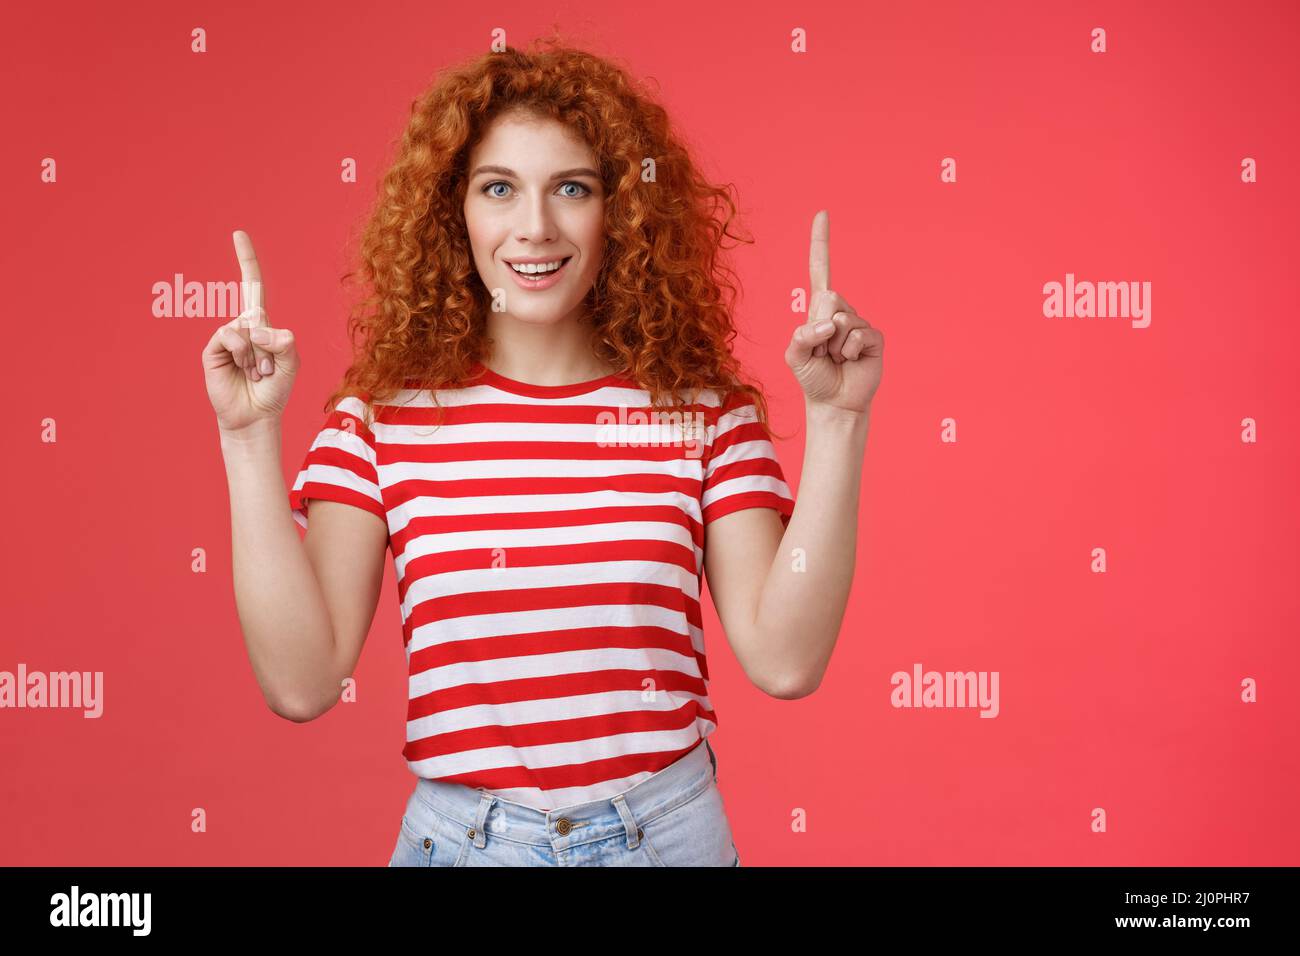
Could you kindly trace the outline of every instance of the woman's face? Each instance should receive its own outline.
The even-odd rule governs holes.
[[[558,121],[516,114],[499,115],[470,153],[468,185],[464,213],[476,268],[489,293],[502,302],[497,308],[526,323],[552,323],[582,317],[582,302],[599,272],[604,242],[604,195],[593,155],[584,141]],[[510,264],[533,259],[545,260],[534,268],[549,268],[551,263],[564,262],[558,273],[538,272],[539,280],[520,275]]]

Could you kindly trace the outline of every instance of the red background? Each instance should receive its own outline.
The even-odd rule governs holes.
[[[294,328],[304,362],[284,424],[286,494],[347,358],[340,273],[410,104],[441,66],[487,50],[496,26],[520,46],[555,23],[576,42],[653,78],[708,176],[735,183],[755,245],[741,248],[740,356],[769,389],[785,474],[797,492],[803,443],[802,396],[782,357],[792,329],[791,289],[807,285],[808,232],[816,209],[830,209],[832,284],[888,337],[865,459],[856,582],[836,652],[820,690],[801,701],[775,701],[749,685],[706,606],[720,781],[743,864],[1275,865],[1300,863],[1297,815],[1297,335],[1295,310],[1297,10],[1295,3],[701,4],[154,3],[16,5],[0,41],[8,91],[0,174],[6,187],[6,528],[10,542],[0,669],[104,671],[104,717],[63,710],[0,710],[0,862],[7,864],[385,864],[414,778],[401,761],[406,682],[391,558],[375,624],[356,673],[360,699],[303,726],[273,716],[257,690],[235,615],[226,477],[198,356],[219,319],[154,318],[152,285],[179,273],[201,282],[238,279],[230,232],[247,229],[262,260],[272,325]],[[891,708],[889,676],[920,661],[926,669],[999,671],[1001,713]],[[1070,272],[1080,280],[1152,282],[1152,321],[1044,318],[1042,285]],[[359,182],[340,183],[339,162],[356,157]],[[193,27],[207,29],[208,53],[189,52]],[[808,30],[808,53],[790,52],[792,28]],[[958,443],[939,441],[943,418],[958,420]],[[44,157],[58,160],[58,183],[39,181]],[[1258,444],[1240,441],[1242,418],[1258,421]],[[1108,573],[1090,571],[1092,548],[1107,549]],[[942,158],[957,160],[958,182],[939,181]],[[1259,182],[1241,182],[1242,158],[1258,161]],[[39,440],[44,417],[57,420],[57,444]],[[1107,30],[1108,53],[1089,51],[1096,26]],[[207,833],[190,832],[193,808],[207,810]],[[1091,832],[1092,808],[1107,810],[1107,833]],[[1258,681],[1258,703],[1240,701],[1245,677]],[[191,549],[206,549],[207,573],[191,571]],[[791,832],[794,809],[807,811],[807,833]]]

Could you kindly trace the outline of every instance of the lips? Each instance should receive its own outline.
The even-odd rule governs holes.
[[[568,266],[572,260],[572,256],[563,258],[563,263],[559,268],[547,273],[541,274],[541,278],[530,278],[518,272],[507,263],[507,266],[517,285],[524,289],[535,290],[545,289],[555,284],[566,274]]]

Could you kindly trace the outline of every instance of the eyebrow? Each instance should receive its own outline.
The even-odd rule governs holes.
[[[551,177],[552,181],[562,179],[583,176],[599,180],[599,173],[589,168],[581,167],[557,172]],[[487,173],[509,176],[516,179],[520,178],[516,172],[506,167],[493,165],[484,165],[479,167],[471,174],[471,178]]]

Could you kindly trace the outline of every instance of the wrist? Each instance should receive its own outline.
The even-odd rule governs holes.
[[[806,419],[809,426],[814,426],[849,430],[866,429],[870,420],[870,403],[864,411],[854,411],[809,401],[806,405]]]
[[[242,449],[271,444],[278,448],[280,443],[281,433],[279,417],[253,423],[238,429],[228,430],[218,426],[219,436],[223,449]]]

